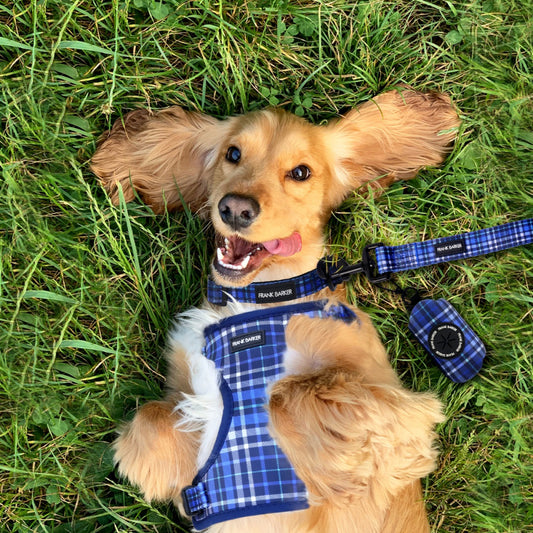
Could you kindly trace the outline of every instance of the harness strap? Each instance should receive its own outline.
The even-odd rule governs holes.
[[[533,219],[526,219],[489,228],[442,238],[396,246],[387,246],[383,245],[375,247],[376,265],[378,272],[382,274],[398,272],[450,261],[474,257],[514,247],[533,243]]]
[[[207,491],[204,483],[200,482],[198,484],[186,487],[182,493],[182,500],[184,505],[184,509],[187,515],[191,516],[203,511],[209,507],[209,501],[207,495]]]

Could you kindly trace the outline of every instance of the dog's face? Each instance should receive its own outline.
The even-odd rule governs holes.
[[[213,265],[214,276],[222,283],[243,285],[258,277],[260,272],[277,264],[279,269],[285,263],[306,262],[307,256],[312,256],[312,262],[321,251],[323,227],[331,211],[331,190],[334,186],[334,164],[323,128],[317,127],[293,115],[281,111],[267,110],[231,120],[227,134],[220,146],[208,188],[208,201],[211,217],[216,233],[217,252]]]
[[[116,203],[121,188],[126,201],[133,199],[136,193],[158,213],[168,209],[179,209],[184,201],[193,209],[205,213],[207,205],[216,234],[216,253],[212,269],[215,280],[224,285],[244,286],[254,280],[266,281],[296,276],[312,269],[324,251],[323,228],[331,212],[347,194],[363,185],[383,187],[395,180],[412,178],[424,166],[440,164],[454,138],[459,120],[446,95],[421,93],[405,90],[387,92],[349,112],[345,117],[319,127],[286,112],[270,109],[222,121],[175,107],[153,114],[141,110],[130,113],[115,125],[92,159],[92,169],[102,180]]]

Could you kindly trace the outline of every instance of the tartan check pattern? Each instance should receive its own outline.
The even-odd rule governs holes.
[[[473,257],[531,243],[533,242],[533,219],[526,219],[464,234],[397,246],[380,246],[375,249],[378,270],[380,274],[396,272],[413,269],[434,264]]]
[[[186,490],[186,499],[187,503],[186,505],[188,514],[194,514],[202,510],[207,508],[209,504],[207,497],[206,488],[204,484],[200,482],[195,486],[188,487]]]
[[[297,476],[287,458],[268,433],[268,415],[266,409],[268,385],[280,377],[283,371],[283,355],[286,348],[285,330],[290,318],[296,314],[304,314],[311,317],[331,317],[350,322],[357,318],[349,308],[341,305],[326,308],[327,301],[318,301],[254,311],[227,318],[205,329],[204,355],[214,362],[221,375],[221,389],[224,405],[223,419],[214,448],[209,459],[196,476],[192,486],[183,491],[184,506],[190,512],[195,529],[202,529],[219,522],[245,516],[303,509],[308,507],[306,486]],[[235,339],[260,338],[265,342],[259,346],[235,348]]]
[[[484,345],[479,338],[468,325],[451,304],[444,299],[435,300],[425,299],[416,304],[410,316],[408,327],[430,355],[441,370],[449,379],[457,383],[463,383],[475,377],[481,369],[486,353]],[[451,324],[460,330],[464,337],[464,346],[455,357],[441,357],[435,355],[429,340],[431,333],[438,324]]]
[[[225,287],[217,284],[209,278],[207,288],[207,298],[209,302],[218,305],[226,305],[227,302],[233,299],[239,302],[248,303],[258,303],[257,296],[258,290],[266,293],[270,292],[280,285],[280,281],[253,283],[243,287]],[[327,287],[325,280],[321,279],[315,269],[302,275],[287,279],[282,282],[285,285],[293,285],[294,291],[287,294],[287,298],[277,299],[278,302],[293,300],[311,295]]]

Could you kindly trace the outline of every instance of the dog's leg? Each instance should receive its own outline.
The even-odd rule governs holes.
[[[291,319],[286,330],[287,342],[288,347],[284,363],[287,374],[299,374],[311,372],[328,367],[337,367],[356,371],[366,381],[377,383],[386,383],[397,385],[399,381],[389,362],[388,356],[371,321],[367,315],[359,310],[355,310],[357,318],[351,325],[335,319],[321,319],[311,318],[304,315],[297,315]]]
[[[423,499],[420,481],[416,481],[406,487],[396,496],[392,502],[384,523],[382,533],[429,533],[430,528]]]
[[[179,415],[174,412],[175,402],[166,401],[152,401],[140,408],[133,420],[124,427],[114,444],[115,456],[119,472],[140,488],[146,500],[174,500],[178,505],[180,492],[193,479],[195,472],[198,434],[179,431],[176,427]]]
[[[178,427],[182,415],[176,408],[184,393],[191,393],[189,370],[186,359],[186,353],[178,344],[167,352],[168,368],[167,387],[169,392],[164,400],[150,402],[141,407],[132,421],[123,427],[118,438],[114,444],[115,456],[119,472],[140,488],[147,500],[174,500],[176,505],[181,506],[180,492],[183,488],[191,482],[196,472],[196,462],[198,450],[199,433],[194,431],[183,431]]]

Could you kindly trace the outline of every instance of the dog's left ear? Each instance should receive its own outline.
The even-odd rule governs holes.
[[[332,208],[337,206],[349,192],[365,185],[380,189],[387,186],[394,181],[413,178],[421,168],[441,164],[455,139],[460,120],[447,95],[436,93],[423,93],[405,89],[401,91],[392,91],[384,93],[350,111],[345,117],[330,123],[325,128],[327,141],[334,158],[335,178],[330,188],[330,202]]]

